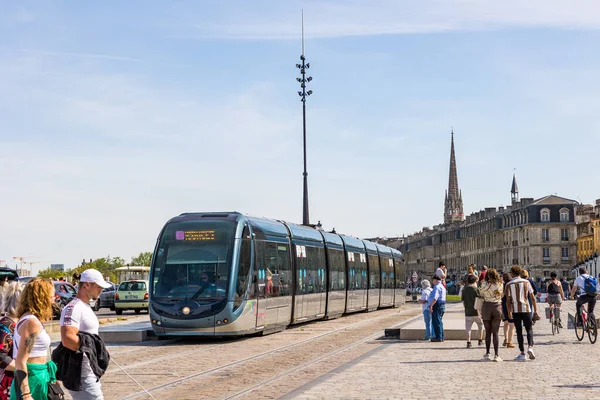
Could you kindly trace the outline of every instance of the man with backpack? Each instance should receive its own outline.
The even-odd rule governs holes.
[[[579,297],[576,303],[576,311],[579,315],[582,304],[588,303],[588,313],[593,314],[594,309],[596,302],[596,297],[598,293],[597,286],[597,279],[589,275],[585,267],[580,267],[579,270],[580,275],[576,279],[573,285],[570,296],[573,300],[578,288],[579,290]]]

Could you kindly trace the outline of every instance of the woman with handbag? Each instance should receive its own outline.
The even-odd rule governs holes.
[[[54,301],[54,285],[47,279],[33,278],[25,287],[19,300],[17,311],[18,320],[14,332],[14,345],[13,356],[15,360],[15,377],[13,381],[10,396],[10,400],[44,400],[55,397],[49,395],[49,385],[57,386],[55,376],[56,364],[48,359],[49,348],[51,340],[42,323],[51,319],[52,315],[52,305]]]
[[[502,307],[501,307],[503,292],[503,286],[498,272],[494,268],[490,268],[486,274],[485,280],[486,284],[481,286],[480,293],[484,301],[482,308],[482,317],[486,332],[486,352],[484,356],[484,360],[491,360],[490,353],[490,346],[493,338],[493,342],[495,355],[493,360],[497,362],[502,361],[498,354],[499,346],[499,340],[498,336],[500,323],[502,319]]]
[[[14,376],[15,366],[15,361],[13,358],[13,339],[15,326],[18,319],[16,315],[18,302],[20,296],[23,288],[21,282],[13,281],[6,288],[2,297],[2,302],[1,309],[4,316],[0,320],[0,367],[1,371],[0,380],[0,400],[8,400],[10,397],[10,390]]]

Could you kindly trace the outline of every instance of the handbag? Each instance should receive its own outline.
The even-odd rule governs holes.
[[[53,382],[49,382],[48,385],[48,399],[51,400],[64,400],[65,398],[64,392],[59,383],[55,381]]]

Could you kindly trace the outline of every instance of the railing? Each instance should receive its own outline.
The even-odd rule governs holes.
[[[550,258],[548,257],[544,257],[543,259],[543,263],[546,264],[550,264]]]

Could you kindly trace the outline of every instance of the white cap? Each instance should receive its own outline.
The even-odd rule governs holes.
[[[98,270],[94,269],[87,269],[81,273],[80,282],[88,282],[95,283],[105,289],[111,287],[111,284],[105,281],[102,275]]]

